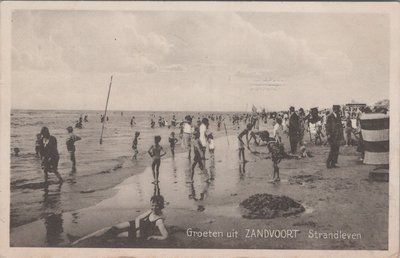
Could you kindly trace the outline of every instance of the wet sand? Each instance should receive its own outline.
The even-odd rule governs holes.
[[[145,243],[129,244],[123,241],[111,243],[103,242],[84,244],[78,247],[140,247],[187,248],[241,248],[278,249],[369,249],[382,250],[387,249],[388,207],[388,183],[368,181],[368,173],[375,167],[360,164],[354,147],[341,147],[339,161],[340,168],[328,170],[325,166],[325,160],[329,151],[329,146],[308,146],[314,157],[307,159],[282,161],[280,165],[281,182],[272,185],[272,162],[255,156],[246,151],[248,163],[243,164],[238,162],[237,142],[236,135],[231,135],[228,142],[225,137],[216,139],[215,168],[210,167],[210,160],[206,160],[207,174],[203,173],[197,168],[195,173],[194,184],[187,183],[190,176],[190,164],[185,153],[176,154],[175,159],[167,158],[162,160],[160,171],[160,191],[166,202],[164,213],[167,218],[165,222],[171,234],[167,241],[149,241]],[[149,209],[149,201],[154,189],[150,167],[146,167],[143,172],[130,177],[113,189],[115,194],[91,207],[52,215],[40,220],[12,229],[11,236],[11,246],[70,246],[67,234],[80,237],[104,227],[111,226],[121,222],[132,220],[138,215]],[[305,207],[305,212],[293,216],[270,219],[244,219],[238,204],[253,194],[260,193],[286,196],[300,203]],[[361,234],[361,239],[321,239],[309,238],[310,230],[321,232],[333,233],[337,231]],[[290,230],[298,230],[295,238],[250,236],[251,229]],[[218,237],[193,237],[186,231],[191,228],[195,231],[210,231],[223,234]],[[57,205],[57,186],[48,188],[53,205]],[[205,182],[211,173],[216,178],[209,183]],[[238,231],[237,236],[226,232]],[[262,146],[257,149],[267,151]]]

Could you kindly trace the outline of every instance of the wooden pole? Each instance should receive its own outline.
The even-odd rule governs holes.
[[[224,127],[227,139],[228,147],[229,145],[229,141],[228,137],[227,130],[225,122],[224,123]]]
[[[113,74],[111,77],[108,93],[105,109],[103,119],[101,134],[100,141],[100,146],[102,143],[102,139],[104,128],[104,124],[106,120],[106,116],[108,104],[110,93],[112,82]]]

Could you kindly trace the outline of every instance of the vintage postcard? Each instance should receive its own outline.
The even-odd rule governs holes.
[[[399,257],[399,66],[400,28],[398,3],[368,3],[138,2],[6,2],[1,2],[1,166],[0,257],[357,257]]]

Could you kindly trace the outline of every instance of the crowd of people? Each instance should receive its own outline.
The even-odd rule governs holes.
[[[197,167],[202,173],[207,175],[207,183],[215,179],[207,171],[206,162],[209,158],[211,165],[215,160],[215,148],[214,135],[210,128],[210,120],[219,131],[223,123],[226,135],[228,136],[225,121],[229,121],[234,129],[239,129],[244,124],[244,128],[238,132],[238,158],[243,167],[246,162],[246,148],[250,153],[263,158],[271,159],[273,170],[272,180],[275,184],[280,181],[279,164],[283,159],[296,159],[313,157],[306,147],[306,135],[309,134],[309,140],[316,145],[330,145],[330,151],[326,161],[326,167],[330,169],[337,168],[340,145],[344,144],[349,145],[357,144],[357,150],[362,153],[362,137],[358,115],[355,129],[350,115],[342,114],[340,105],[333,105],[332,111],[319,112],[314,108],[307,113],[301,108],[297,110],[292,106],[287,111],[268,114],[264,111],[260,113],[256,112],[239,114],[217,114],[199,115],[196,123],[193,122],[195,115],[186,115],[180,123],[174,114],[169,125],[165,117],[159,116],[158,121],[158,126],[179,129],[179,138],[173,130],[168,138],[169,148],[172,158],[175,158],[175,150],[179,143],[182,149],[187,153],[187,157],[191,162],[189,183],[193,184]],[[169,236],[164,224],[161,211],[164,206],[164,201],[159,192],[159,177],[161,162],[161,158],[167,154],[161,143],[161,135],[154,135],[154,143],[147,151],[152,160],[151,164],[155,194],[151,200],[152,210],[133,221],[120,224],[99,233],[103,234],[124,235],[135,238],[140,236],[137,228],[157,227],[161,235],[156,236],[145,234],[146,238],[164,239]],[[53,173],[58,178],[60,185],[64,180],[58,171],[59,154],[57,147],[57,139],[51,135],[48,127],[43,127],[37,137],[35,147],[36,154],[40,157],[46,184],[48,181],[49,173]],[[82,139],[74,134],[73,126],[68,126],[66,144],[72,165],[72,172],[76,171],[75,143]],[[140,131],[134,131],[132,146],[133,153],[132,160],[138,160]],[[260,123],[268,124],[268,119],[272,121],[272,130],[260,130]],[[79,116],[78,125],[88,121],[88,117]],[[155,128],[155,115],[150,118],[150,128]],[[130,121],[131,128],[136,125],[135,118],[133,115]],[[361,109],[360,114],[371,112],[370,108]],[[102,115],[100,120],[103,124],[109,118]],[[264,152],[256,151],[253,147],[259,150],[262,145],[266,147]],[[311,133],[312,126],[316,129]],[[75,128],[82,128],[81,124]]]

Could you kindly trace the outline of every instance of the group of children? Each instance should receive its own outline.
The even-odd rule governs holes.
[[[198,127],[195,127],[192,134],[193,138],[191,140],[190,149],[194,148],[193,149],[194,156],[193,161],[191,168],[191,179],[193,183],[194,172],[197,164],[202,171],[205,165],[204,163],[205,159],[205,151],[207,146],[203,146],[200,140],[200,131]],[[161,163],[161,157],[165,156],[166,152],[160,144],[161,140],[161,136],[158,135],[154,137],[154,145],[151,146],[147,152],[153,160],[152,163],[153,183],[156,184],[159,182],[159,170]],[[205,136],[206,138],[211,160],[214,160],[214,153],[215,147],[214,138],[212,133],[208,132]],[[175,148],[178,140],[175,136],[175,132],[171,132],[168,140],[172,157],[173,159],[175,155]],[[132,144],[132,148],[134,153],[131,160],[137,160],[138,150],[138,143],[140,132],[136,131],[134,137]]]
[[[261,157],[261,154],[270,154],[266,158],[272,160],[273,170],[273,182],[280,182],[279,168],[278,164],[284,159],[300,158],[307,157],[311,157],[311,153],[307,152],[305,147],[301,146],[299,155],[293,155],[289,154],[285,151],[284,146],[279,138],[275,137],[271,137],[268,131],[264,131],[256,132],[253,131],[254,124],[248,123],[245,129],[240,132],[238,136],[239,150],[239,161],[245,163],[248,161],[245,158],[245,147],[254,155]],[[261,146],[260,142],[263,141],[267,147],[268,153],[263,153],[256,151],[251,150],[249,143],[253,138],[257,146]],[[260,141],[258,143],[256,135],[260,137]],[[246,137],[245,142],[243,137]]]

